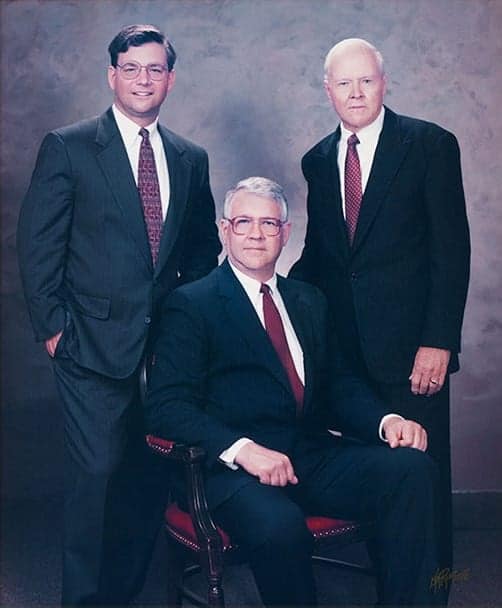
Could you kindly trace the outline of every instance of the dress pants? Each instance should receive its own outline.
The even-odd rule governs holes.
[[[62,605],[127,605],[141,589],[160,526],[167,497],[166,470],[162,461],[149,453],[146,445],[139,389],[139,372],[120,380],[105,377],[79,366],[67,356],[63,347],[57,349],[54,364],[56,382],[63,406],[65,446],[65,483]]]
[[[418,422],[425,428],[428,434],[428,447],[427,452],[436,463],[439,469],[440,483],[439,495],[440,503],[440,534],[439,539],[440,545],[439,568],[452,568],[452,500],[450,447],[449,382],[448,376],[443,387],[435,396],[428,397],[411,394],[409,383],[402,385],[378,385],[376,389],[389,407],[393,411]]]
[[[300,442],[291,459],[300,484],[281,488],[263,485],[255,478],[213,511],[215,521],[231,535],[247,554],[263,603],[268,606],[313,606],[317,602],[311,562],[312,538],[305,525],[305,513],[375,522],[375,544],[379,599],[381,605],[395,606],[414,605],[430,606],[443,604],[444,596],[430,588],[431,579],[437,568],[437,514],[435,498],[437,482],[437,467],[425,453],[409,448],[392,449],[387,446],[358,445],[335,439],[330,447],[310,441]]]

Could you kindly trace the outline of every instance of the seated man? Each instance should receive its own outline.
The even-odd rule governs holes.
[[[206,491],[215,521],[245,549],[264,605],[311,606],[317,603],[311,562],[312,538],[304,522],[304,513],[376,522],[376,536],[379,603],[390,605],[429,605],[441,601],[430,589],[430,580],[436,568],[435,507],[436,468],[425,452],[427,441],[425,430],[416,423],[390,414],[363,383],[340,368],[334,375],[333,353],[328,356],[328,330],[325,297],[314,287],[276,275],[274,267],[291,231],[283,188],[266,178],[247,178],[227,193],[220,228],[228,259],[204,279],[177,289],[165,301],[156,345],[146,412],[150,430],[158,435],[207,450]],[[326,430],[334,421],[340,430],[363,441],[355,442],[333,436]]]

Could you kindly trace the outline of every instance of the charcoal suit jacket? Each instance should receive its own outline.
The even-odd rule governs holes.
[[[343,449],[326,429],[333,426],[368,442],[379,442],[378,429],[382,416],[388,412],[363,383],[349,373],[344,373],[342,364],[328,354],[327,308],[324,296],[314,286],[280,277],[277,284],[303,352],[305,373],[305,394],[302,417],[296,418],[296,402],[285,371],[253,306],[226,260],[222,265],[200,280],[181,287],[170,294],[163,307],[158,334],[153,348],[155,363],[152,368],[145,411],[149,431],[165,438],[202,447],[207,451],[206,489],[210,506],[215,507],[253,478],[241,468],[235,472],[219,461],[219,455],[238,439],[245,436],[266,447],[287,454],[294,462],[300,450],[305,457],[311,445],[315,450],[324,445]],[[334,368],[337,373],[337,382],[332,382]]]
[[[44,341],[66,328],[59,344],[74,361],[83,367],[114,378],[125,378],[137,368],[154,327],[159,304],[170,290],[181,283],[199,278],[216,266],[220,247],[215,224],[214,204],[209,185],[207,153],[199,147],[159,125],[169,170],[170,196],[168,211],[163,230],[158,261],[154,269],[138,191],[124,144],[110,108],[103,115],[50,132],[42,143],[30,185],[22,206],[18,228],[18,249],[22,279],[30,316],[37,340]]]
[[[450,372],[457,371],[463,315],[469,276],[470,245],[458,146],[455,136],[433,123],[398,115],[386,108],[384,121],[362,202],[353,244],[349,244],[342,206],[337,155],[340,127],[313,147],[303,158],[302,167],[308,186],[308,224],[303,252],[291,271],[290,276],[313,283],[326,294],[342,348],[355,362],[362,359],[373,380],[384,383],[407,382],[417,349],[421,345],[451,350]]]

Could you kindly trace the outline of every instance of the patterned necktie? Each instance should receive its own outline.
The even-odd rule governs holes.
[[[362,194],[361,170],[356,145],[360,143],[355,133],[348,138],[347,145],[347,151],[345,163],[345,208],[346,222],[350,244],[352,244],[356,228],[361,205]]]
[[[149,138],[149,131],[143,127],[139,132],[142,138],[139,155],[138,174],[138,189],[142,203],[144,216],[152,255],[153,265],[155,266],[157,260],[163,223],[161,202],[159,185],[153,150]]]
[[[301,413],[304,396],[304,387],[298,375],[288,346],[283,324],[278,310],[274,302],[270,292],[270,287],[266,284],[262,284],[260,291],[263,295],[263,309],[266,331],[287,374],[293,394],[294,394],[297,406],[296,411],[298,417]]]

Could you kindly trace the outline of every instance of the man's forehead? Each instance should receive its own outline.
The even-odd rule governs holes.
[[[238,208],[241,215],[243,214],[251,216],[256,215],[256,216],[263,215],[262,211],[266,208],[270,217],[272,213],[280,215],[280,205],[273,197],[262,194],[257,194],[253,192],[247,192],[244,190],[240,190],[233,195],[232,204],[233,209]]]
[[[341,49],[331,56],[329,66],[329,70],[332,74],[336,74],[342,76],[347,73],[351,75],[355,72],[361,73],[361,75],[369,75],[375,73],[379,73],[379,69],[377,59],[374,52],[369,48],[361,46],[356,46]]]

